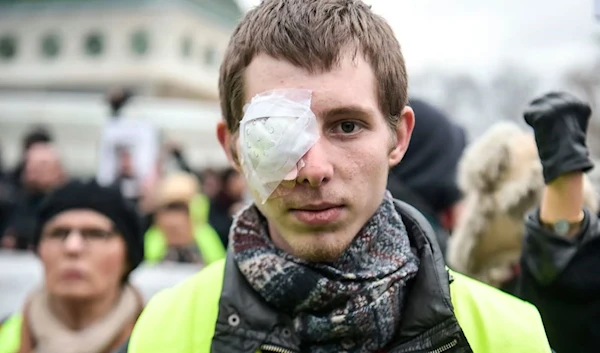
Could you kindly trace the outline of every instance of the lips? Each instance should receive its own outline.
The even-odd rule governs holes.
[[[62,271],[61,276],[63,279],[68,280],[78,280],[83,279],[84,275],[83,271],[73,269],[70,269]]]
[[[340,207],[342,206],[338,204],[324,203],[319,203],[317,204],[313,204],[305,205],[301,207],[295,208],[292,210],[307,211],[323,211],[332,208]]]
[[[312,204],[303,206],[299,208],[290,209],[291,214],[299,221],[306,224],[315,226],[326,225],[335,222],[340,217],[344,210],[344,206],[334,204],[323,203],[319,204]]]

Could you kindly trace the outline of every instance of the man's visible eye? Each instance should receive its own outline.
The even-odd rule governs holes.
[[[335,133],[347,134],[351,134],[359,132],[362,127],[357,123],[350,121],[343,121],[336,126],[334,130]]]

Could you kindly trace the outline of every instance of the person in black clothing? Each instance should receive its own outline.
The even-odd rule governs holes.
[[[208,197],[212,200],[215,199],[220,192],[223,186],[221,177],[218,171],[210,168],[206,168],[201,174],[202,189],[202,193]]]
[[[454,270],[512,294],[515,293],[517,281],[519,275],[526,215],[540,203],[544,187],[544,180],[535,139],[532,133],[511,121],[502,121],[496,123],[469,144],[459,163],[458,182],[463,192],[464,205],[460,217],[449,241],[446,256],[447,265]],[[586,178],[585,189],[585,205],[594,210],[598,209],[598,200],[597,195],[590,181]]]
[[[22,153],[21,158],[14,170],[7,173],[4,177],[5,181],[17,189],[22,188],[22,176],[25,164],[26,155],[31,148],[38,144],[48,144],[54,141],[53,137],[48,129],[42,126],[36,126],[29,131],[24,137],[22,141]]]
[[[2,235],[2,246],[20,249],[26,249],[30,247],[32,238],[35,233],[37,222],[37,209],[39,205],[48,193],[58,187],[67,179],[59,157],[53,145],[40,143],[30,148],[26,156],[24,166],[22,173],[22,187],[15,196],[15,202],[10,213],[8,220]]]
[[[533,128],[544,175],[545,186],[540,206],[525,219],[525,239],[521,264],[522,268],[518,291],[519,296],[537,306],[544,322],[550,343],[557,353],[590,353],[599,351],[600,343],[600,225],[597,215],[584,206],[584,173],[590,170],[593,166],[586,143],[587,126],[592,112],[589,105],[566,93],[551,93],[533,101],[524,115],[526,122]]]
[[[2,247],[2,236],[8,226],[8,224],[17,196],[17,190],[15,185],[9,181],[9,177],[4,171],[2,161],[1,149],[0,151],[0,247]]]
[[[410,99],[409,104],[415,112],[415,126],[408,149],[402,161],[390,170],[388,181],[388,188],[394,197],[404,201],[414,206],[425,216],[435,229],[442,252],[445,254],[448,236],[454,227],[460,211],[462,196],[456,180],[458,163],[467,143],[466,134],[463,128],[455,123],[439,109],[419,99]]]
[[[233,218],[238,208],[244,200],[246,189],[245,181],[243,175],[232,168],[227,168],[222,174],[222,188],[215,198],[211,202],[209,214],[209,223],[219,235],[225,247],[228,245],[228,237]]]

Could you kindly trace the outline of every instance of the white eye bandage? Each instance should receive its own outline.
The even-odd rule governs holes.
[[[245,114],[240,123],[240,143],[242,168],[250,186],[257,192],[261,203],[265,203],[268,198],[278,189],[274,196],[280,196],[286,192],[277,186],[284,180],[295,180],[299,171],[304,165],[302,158],[319,139],[319,129],[315,114],[310,110],[311,104],[312,91],[300,89],[284,89],[265,92],[254,96],[251,101],[245,108]]]

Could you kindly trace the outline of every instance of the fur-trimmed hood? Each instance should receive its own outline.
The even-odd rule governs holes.
[[[458,182],[464,194],[464,209],[448,244],[447,257],[448,264],[454,269],[497,287],[511,279],[514,273],[513,268],[518,264],[521,253],[525,214],[540,203],[544,183],[542,169],[533,135],[523,130],[515,123],[503,122],[495,125],[467,148],[459,163]],[[598,212],[598,198],[587,176],[585,182],[585,203],[593,212]]]

